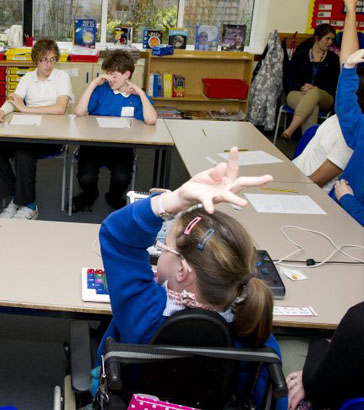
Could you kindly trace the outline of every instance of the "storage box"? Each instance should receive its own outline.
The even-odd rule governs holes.
[[[235,99],[239,99],[243,100],[246,99],[248,91],[248,85],[240,79],[230,79],[202,78],[204,89],[204,93],[206,97],[211,98]]]
[[[7,60],[16,61],[31,61],[31,52],[32,48],[30,47],[20,47],[18,48],[14,48],[8,49],[5,53],[6,58]]]
[[[81,55],[71,54],[69,55],[71,63],[72,62],[98,62],[99,56],[100,55]]]
[[[158,397],[142,394],[134,394],[127,410],[199,410],[194,408],[175,404],[159,400]]]
[[[6,77],[6,67],[0,67],[0,81],[5,81]]]
[[[161,56],[174,54],[174,48],[170,45],[160,45],[152,48],[152,55]]]

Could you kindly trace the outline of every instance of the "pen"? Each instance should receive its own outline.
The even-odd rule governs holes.
[[[207,135],[204,129],[202,127],[202,131],[205,136],[207,136]]]
[[[274,191],[281,192],[298,193],[298,191],[290,189],[276,188],[264,187],[260,187],[261,191],[262,190]]]
[[[245,152],[249,150],[245,148],[240,148],[242,149],[238,149],[238,152]],[[230,149],[226,149],[225,151],[224,149],[224,153],[229,153],[230,151]]]

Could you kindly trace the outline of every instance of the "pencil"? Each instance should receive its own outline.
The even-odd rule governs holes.
[[[294,193],[298,193],[298,191],[290,189],[278,188],[262,187],[259,188],[262,190],[272,191],[283,192]]]
[[[238,149],[238,152],[245,152],[249,150],[245,148],[240,148],[242,149]],[[229,153],[230,151],[230,149],[226,149],[225,148],[224,153]]]
[[[205,136],[206,136],[206,133],[204,129],[202,127],[202,131]]]

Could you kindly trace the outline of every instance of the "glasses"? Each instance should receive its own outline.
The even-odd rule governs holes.
[[[48,64],[48,63],[52,65],[56,63],[57,62],[57,58],[56,57],[53,57],[49,58],[45,58],[39,59],[39,62],[43,64]]]
[[[154,246],[157,250],[161,252],[164,251],[172,253],[179,257],[186,262],[187,268],[189,272],[193,272],[192,271],[190,267],[184,257],[181,253],[171,248],[165,244],[155,239]]]

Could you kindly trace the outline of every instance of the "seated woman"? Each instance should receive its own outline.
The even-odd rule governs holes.
[[[170,315],[187,307],[198,307],[218,312],[230,324],[237,344],[248,346],[270,345],[279,353],[279,346],[272,335],[273,303],[271,291],[264,282],[250,275],[255,269],[255,254],[252,240],[240,223],[227,215],[214,209],[215,203],[226,202],[245,206],[247,201],[235,195],[245,187],[261,185],[272,180],[272,176],[250,177],[238,177],[238,151],[236,147],[231,150],[228,164],[222,162],[209,170],[199,173],[176,190],[135,202],[113,213],[103,222],[100,232],[101,251],[109,289],[113,318],[100,345],[98,355],[100,359],[106,337],[112,337],[124,343],[148,343],[155,332]],[[163,221],[178,214],[166,237],[166,244],[155,243],[161,251],[157,266],[158,284],[150,266],[147,248],[153,244]],[[265,367],[257,382],[256,399],[260,403],[268,375]],[[286,408],[286,399],[280,399],[281,408]],[[192,207],[201,203],[203,207]]]
[[[287,102],[290,107],[295,110],[294,116],[289,126],[280,136],[284,139],[289,140],[297,129],[302,125],[302,134],[310,126],[317,123],[319,110],[327,110],[333,107],[340,66],[339,59],[337,55],[329,50],[335,38],[335,31],[333,27],[328,24],[322,24],[316,28],[313,38],[313,43],[311,48],[304,47],[297,49],[292,58],[290,70],[290,91],[287,97]]]
[[[29,72],[22,77],[14,93],[9,95],[7,100],[0,109],[0,122],[4,122],[4,117],[14,111],[14,107],[23,113],[38,114],[56,114],[60,115],[66,112],[69,100],[73,98],[71,81],[67,72],[54,68],[60,55],[57,44],[53,39],[44,38],[38,40],[32,49],[31,57],[36,66],[36,70]],[[38,219],[38,208],[35,202],[36,168],[37,158],[51,155],[59,151],[61,147],[54,144],[39,144],[12,142],[1,142],[0,147],[0,198],[11,196],[10,204],[0,213],[0,218],[31,219]],[[14,157],[15,169],[15,174],[9,160]]]

